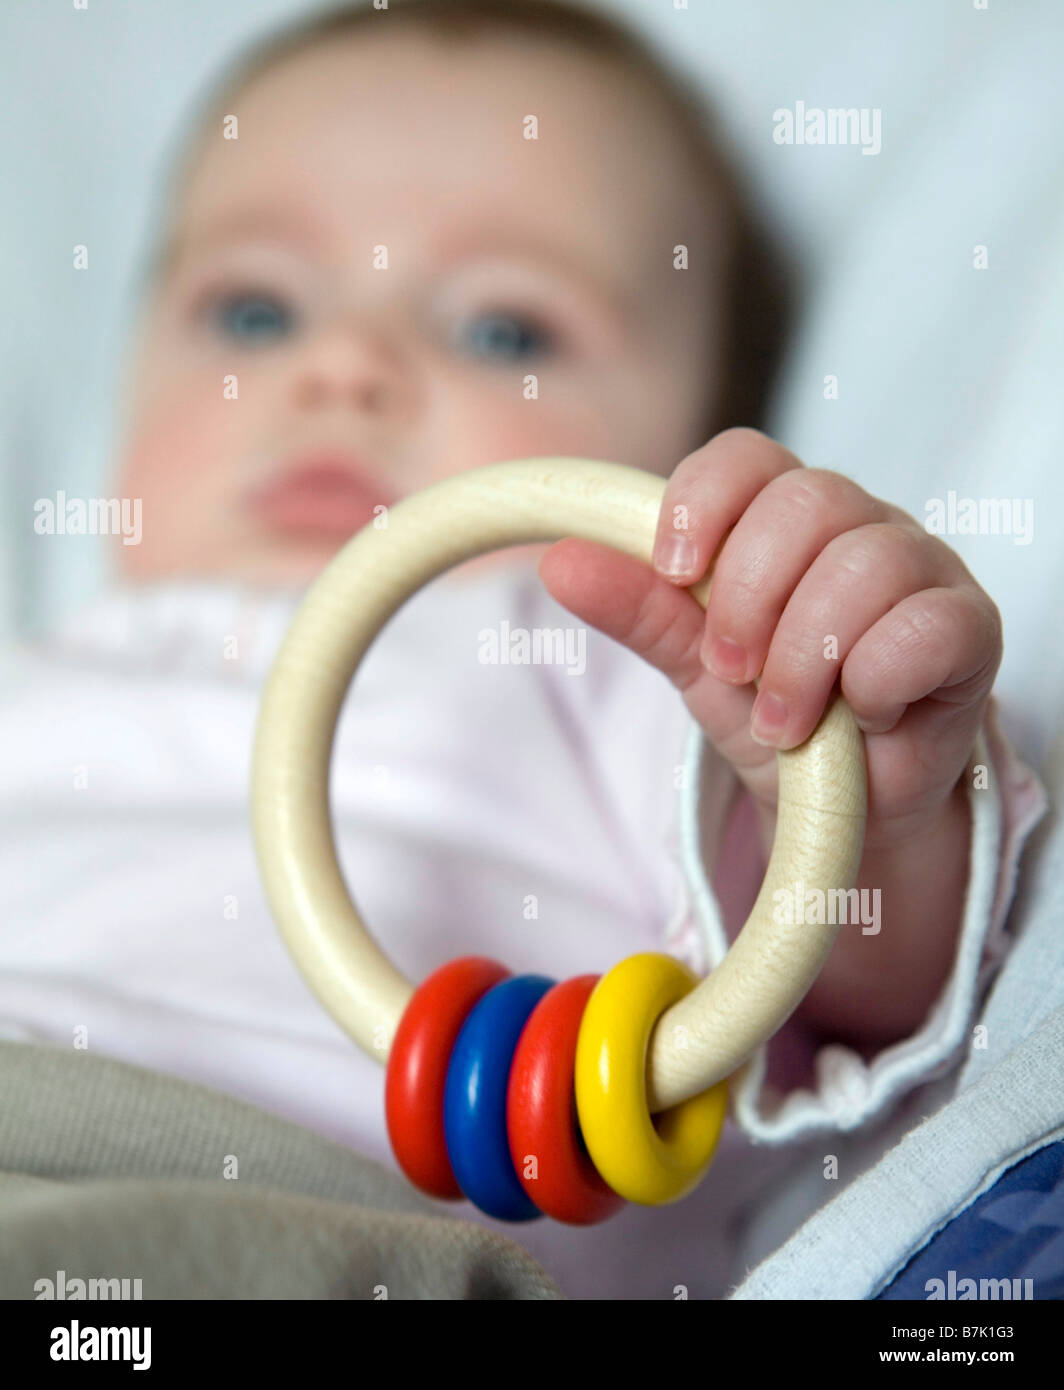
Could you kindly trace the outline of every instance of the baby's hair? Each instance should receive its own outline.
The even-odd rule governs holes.
[[[590,60],[613,65],[638,80],[660,100],[675,124],[709,218],[719,217],[723,231],[722,378],[697,443],[734,424],[763,428],[771,390],[779,367],[794,308],[794,279],[781,247],[759,213],[737,168],[722,146],[716,114],[704,96],[654,54],[636,32],[611,17],[567,0],[393,0],[382,10],[363,0],[291,24],[266,36],[229,66],[215,83],[211,100],[196,121],[198,131],[213,130],[216,118],[231,110],[235,94],[286,60],[318,45],[371,32],[426,32],[436,39],[459,41],[494,34],[512,34],[577,50]],[[171,194],[172,199],[194,164],[197,147],[191,140],[183,148]]]

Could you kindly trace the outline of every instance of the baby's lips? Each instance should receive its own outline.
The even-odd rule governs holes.
[[[272,528],[286,532],[309,533],[332,537],[347,537],[378,516],[377,508],[390,505],[396,500],[394,492],[374,479],[357,460],[349,456],[330,453],[305,456],[284,469],[272,480],[253,489],[246,497],[247,505],[258,518]]]

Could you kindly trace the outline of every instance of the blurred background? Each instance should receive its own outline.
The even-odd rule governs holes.
[[[1064,701],[1064,658],[1053,628],[1064,615],[1064,480],[1064,144],[1057,100],[1064,53],[1064,9],[1057,0],[893,0],[889,5],[773,0],[687,0],[602,0],[598,7],[628,17],[676,66],[706,87],[761,203],[784,225],[805,283],[805,311],[774,404],[770,431],[808,464],[844,472],[922,519],[930,497],[1031,498],[1035,533],[1027,546],[1001,535],[946,536],[1004,613],[1007,649],[998,688],[1005,700],[1005,728],[1037,768],[1059,723]],[[5,308],[0,346],[0,637],[8,641],[41,632],[102,579],[103,537],[39,537],[33,532],[34,498],[106,493],[115,449],[116,393],[121,356],[172,153],[215,74],[253,37],[295,14],[334,7],[283,0],[86,0],[55,0],[0,8],[0,300]],[[774,111],[808,107],[863,107],[881,112],[881,149],[870,157],[857,146],[777,144]],[[89,269],[73,269],[72,247],[89,247]],[[837,398],[824,395],[827,377],[837,377]]]

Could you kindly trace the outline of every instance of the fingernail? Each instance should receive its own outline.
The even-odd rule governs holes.
[[[728,637],[714,636],[702,655],[703,662],[718,679],[729,681],[744,681],[747,667],[747,654],[741,645]]]
[[[696,555],[694,543],[688,536],[676,531],[667,535],[658,542],[654,552],[654,565],[664,575],[671,577],[693,577]]]
[[[760,692],[756,700],[752,711],[750,732],[754,741],[766,746],[774,746],[778,743],[787,723],[787,706],[781,698],[770,692]]]

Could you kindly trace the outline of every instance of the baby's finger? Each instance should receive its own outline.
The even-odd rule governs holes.
[[[972,744],[962,716],[971,714],[972,739],[1003,654],[1002,625],[999,611],[982,589],[974,586],[937,587],[912,594],[894,606],[858,640],[842,665],[841,689],[863,731],[882,734],[893,728],[909,705],[930,698],[939,715],[938,737],[929,737],[927,753],[915,773],[923,783],[931,773],[927,757],[932,757],[944,767],[952,766],[962,743],[965,754]]]
[[[661,506],[652,560],[657,573],[679,585],[693,584],[705,573],[722,539],[765,485],[784,472],[804,467],[794,455],[760,432],[745,428],[727,429],[681,461],[669,478]]]
[[[782,750],[803,743],[818,723],[841,666],[863,635],[908,596],[959,577],[961,561],[952,562],[948,547],[935,547],[915,525],[886,521],[848,529],[825,545],[799,580],[777,621],[761,673],[760,691],[753,713],[752,737]],[[756,662],[757,647],[751,643]]]
[[[785,608],[806,573],[829,543],[850,530],[888,519],[891,508],[842,475],[822,470],[805,469],[776,477],[753,500],[728,537],[715,564],[707,608],[703,660],[720,679],[746,683],[759,673],[768,657],[769,646]],[[848,592],[836,593],[836,605],[850,601]]]
[[[714,679],[698,658],[703,628],[703,610],[689,593],[664,580],[642,562],[619,551],[571,537],[553,544],[539,562],[539,575],[553,598],[592,626],[621,643],[661,671],[682,692],[689,709],[712,742],[742,771],[767,765],[774,772],[774,754],[750,741],[749,721],[754,689],[734,688]]]
[[[688,593],[666,583],[642,562],[615,549],[570,537],[552,545],[540,561],[538,571],[551,596],[589,624],[628,647],[664,673],[682,691],[704,674],[698,654],[702,628],[702,609]]]

